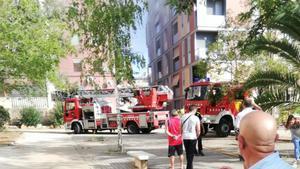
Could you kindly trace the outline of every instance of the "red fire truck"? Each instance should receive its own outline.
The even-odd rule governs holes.
[[[199,107],[198,110],[202,115],[205,131],[205,135],[210,127],[215,130],[217,135],[221,137],[227,137],[232,129],[234,129],[234,118],[240,110],[242,101],[245,94],[242,89],[242,85],[231,85],[228,83],[214,83],[206,81],[204,82],[197,82],[192,84],[185,89],[185,111],[188,111],[188,107],[191,105],[195,105]]]
[[[166,122],[164,121],[168,118],[169,112],[164,109],[167,103],[173,96],[173,92],[166,86],[156,86],[152,87],[133,89],[118,89],[119,95],[117,96],[114,89],[110,89],[94,91],[81,90],[73,94],[69,94],[59,91],[55,92],[54,97],[62,99],[65,102],[63,107],[65,127],[74,131],[75,134],[86,132],[90,130],[96,131],[107,130],[114,130],[118,128],[117,121],[118,115],[115,108],[113,108],[117,98],[120,106],[116,107],[120,112],[122,128],[127,129],[128,133],[132,134],[136,134],[140,132],[145,133],[149,133],[154,129],[158,128]]]

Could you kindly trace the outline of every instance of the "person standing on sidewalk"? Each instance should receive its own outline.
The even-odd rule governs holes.
[[[293,167],[296,169],[300,161],[300,126],[299,122],[293,115],[289,115],[289,116],[286,123],[285,127],[290,130],[292,138],[292,141],[294,145],[294,155],[295,161],[293,163]]]
[[[243,102],[243,107],[244,107],[242,111],[238,113],[238,114],[235,119],[235,128],[237,129],[235,129],[237,133],[238,133],[240,125],[240,123],[243,117],[247,115],[249,113],[254,111],[254,109],[252,105],[252,101],[249,99],[245,99]]]
[[[195,105],[191,105],[189,108],[189,113],[184,114],[181,119],[182,131],[184,145],[186,153],[187,162],[187,166],[186,169],[193,169],[193,159],[194,157],[197,140],[197,139],[201,133],[200,128],[200,121],[199,119],[195,114],[197,110],[197,108]]]
[[[235,119],[235,126],[236,140],[237,140],[239,133],[240,123],[244,116],[245,116],[250,113],[254,111],[253,107],[252,106],[252,101],[249,99],[245,99],[243,102],[243,107],[244,107],[242,111],[238,113],[238,114]],[[240,154],[239,156],[239,160],[242,161],[243,161],[243,158]]]
[[[198,110],[195,115],[199,118],[200,123],[201,133],[198,137],[197,139],[198,141],[197,145],[198,144],[197,148],[198,146],[198,152],[196,147],[195,151],[196,149],[195,154],[197,156],[204,156],[203,150],[202,137],[202,133],[203,135],[205,131],[202,119],[202,118],[201,114]]]
[[[178,115],[178,111],[174,110],[172,110],[171,115],[171,117],[167,120],[165,124],[166,126],[165,131],[168,136],[168,155],[170,163],[170,169],[174,169],[175,153],[176,152],[178,156],[179,156],[181,169],[183,169],[183,159],[184,161],[183,152],[182,138],[181,129],[181,121]]]

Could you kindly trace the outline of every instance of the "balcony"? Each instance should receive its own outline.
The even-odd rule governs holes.
[[[198,15],[197,20],[198,25],[197,26],[197,30],[202,31],[214,31],[219,30],[225,27],[225,16],[223,15],[209,15],[203,14],[205,15]]]
[[[197,25],[197,30],[204,31],[217,31],[225,27],[226,20],[225,13],[226,13],[225,2],[224,0],[206,0],[206,3],[202,3],[198,0],[199,2],[198,4],[197,2],[197,17],[196,21]]]

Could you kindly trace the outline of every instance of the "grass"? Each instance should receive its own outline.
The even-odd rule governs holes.
[[[0,146],[9,145],[15,144],[14,143],[21,134],[21,132],[9,131],[4,131],[0,132]]]

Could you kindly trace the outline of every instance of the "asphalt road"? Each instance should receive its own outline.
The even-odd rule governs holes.
[[[32,131],[25,131],[13,146],[0,147],[0,168],[7,169],[83,169],[125,169],[132,168],[132,158],[125,153],[120,153],[116,152],[117,138],[117,133],[111,133],[89,134],[76,135],[68,133],[63,130],[36,130]],[[236,142],[233,136],[225,138],[217,138],[212,135],[204,138],[204,157],[194,157],[194,169],[212,169],[219,168],[223,166],[228,166],[234,169],[242,168],[242,164],[236,156],[238,151]],[[156,157],[149,160],[149,169],[168,169],[167,146],[167,140],[163,130],[156,130],[150,134],[137,134],[135,135],[123,134],[123,142],[125,151],[134,150],[142,150],[155,155]]]

